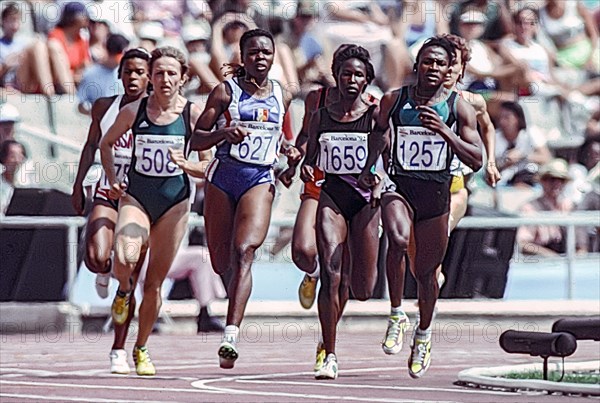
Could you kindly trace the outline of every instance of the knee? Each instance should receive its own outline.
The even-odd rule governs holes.
[[[234,247],[234,258],[236,259],[239,268],[250,265],[253,260],[255,256],[255,252],[257,248],[255,245],[239,245]]]
[[[109,265],[110,261],[110,249],[106,248],[105,250],[98,246],[91,246],[87,248],[86,254],[84,258],[85,263],[89,270],[95,273],[107,273],[110,269]]]
[[[127,267],[131,271],[133,271],[137,264],[142,254],[142,245],[138,242],[132,241],[127,238],[122,236],[118,236],[115,243],[115,255],[114,259],[116,264]]]
[[[294,263],[298,266],[302,268],[309,266],[313,266],[316,260],[317,253],[315,245],[309,245],[305,243],[299,243],[292,243],[292,259]]]
[[[431,283],[435,283],[436,282],[435,275],[436,272],[435,267],[433,270],[423,271],[416,270],[416,273],[414,273],[415,277],[415,279],[419,284],[424,285]]]
[[[162,283],[155,281],[146,281],[144,284],[143,295],[144,299],[149,299],[147,298],[155,299],[159,299],[159,301],[161,297],[161,293]]]
[[[373,287],[360,287],[356,290],[353,286],[352,291],[352,293],[355,299],[359,300],[360,301],[366,301],[370,299],[372,297],[373,293]]]
[[[395,252],[399,254],[403,254],[407,251],[409,242],[409,237],[407,234],[403,234],[398,232],[392,232],[394,233],[388,234],[389,246],[388,250],[391,252]]]

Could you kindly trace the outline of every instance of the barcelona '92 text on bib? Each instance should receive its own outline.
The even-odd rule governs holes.
[[[170,158],[168,148],[179,149],[184,149],[185,141],[185,136],[165,135],[156,135],[138,134],[135,138],[135,155],[136,159],[135,170],[139,173],[149,176],[162,177],[166,177],[177,176],[183,174],[183,170],[176,165]]]
[[[113,153],[114,167],[117,181],[122,182],[126,177],[131,161],[131,155],[133,146],[132,142],[133,138],[131,131],[128,131],[116,141],[113,147]],[[111,184],[109,184],[107,176],[103,170],[101,180],[98,184],[98,189],[103,189],[107,191],[111,188]]]
[[[438,134],[426,128],[418,126],[403,126],[397,128],[396,139],[396,155],[397,161],[405,171],[440,171],[446,169],[448,153],[446,141]]]
[[[264,122],[256,122],[242,121],[237,124],[246,129],[249,133],[240,144],[232,144],[230,150],[230,156],[242,162],[258,165],[272,165],[277,159],[281,134],[281,127],[278,123]]]
[[[330,133],[322,133],[319,138],[320,149],[319,160],[319,167],[325,172],[333,174],[360,174],[365,165],[367,157],[367,141],[368,133],[341,133],[334,132]]]

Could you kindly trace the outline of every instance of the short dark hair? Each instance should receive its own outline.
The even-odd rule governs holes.
[[[375,77],[374,68],[371,62],[369,51],[359,45],[349,45],[342,49],[343,50],[336,51],[332,64],[332,72],[335,78],[338,76],[342,65],[347,60],[355,58],[359,60],[365,64],[367,72],[366,78],[369,84]]]
[[[1,20],[3,20],[9,16],[15,15],[19,15],[20,14],[20,10],[17,4],[13,2],[9,3],[8,3],[2,11],[1,16]]]
[[[252,29],[244,33],[240,39],[240,51],[243,56],[248,41],[252,38],[257,37],[265,37],[269,39],[272,43],[275,50],[275,44],[274,39],[271,33],[265,30],[261,29]]]
[[[20,146],[23,152],[24,157],[27,158],[27,155],[26,150],[23,144],[15,140],[11,139],[7,140],[5,140],[0,146],[0,163],[4,164],[8,156],[9,150],[12,145],[16,145]]]
[[[106,48],[109,55],[117,55],[122,53],[127,48],[129,44],[129,40],[124,36],[120,34],[110,34],[107,39],[106,44]]]
[[[151,54],[146,49],[139,47],[140,48],[130,49],[126,51],[120,61],[118,72],[118,78],[121,79],[122,70],[126,60],[131,59],[138,58],[149,62],[151,58]]]
[[[428,39],[424,42],[422,46],[419,50],[416,57],[415,66],[419,63],[420,58],[422,54],[427,48],[434,47],[440,47],[444,49],[448,54],[450,63],[453,63],[456,56],[456,52],[454,44],[447,38],[440,36],[436,36]]]
[[[519,130],[525,130],[527,127],[525,115],[523,108],[518,103],[509,101],[501,102],[501,107],[510,111],[516,115],[518,122],[518,126]]]

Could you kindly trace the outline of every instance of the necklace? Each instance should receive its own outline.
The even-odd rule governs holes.
[[[250,77],[248,80],[248,76],[245,76],[244,78],[244,82],[245,82],[252,85],[257,89],[259,90],[264,88],[268,88],[268,80],[265,87],[261,87],[256,81],[254,77]]]

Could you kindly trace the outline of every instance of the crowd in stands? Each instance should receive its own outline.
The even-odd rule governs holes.
[[[357,43],[370,51],[378,78],[373,84],[383,92],[413,81],[414,57],[424,40],[432,35],[451,33],[465,37],[473,54],[459,88],[483,94],[496,129],[496,156],[502,175],[501,187],[534,189],[541,198],[524,206],[524,211],[564,210],[553,197],[569,199],[569,210],[598,208],[598,174],[600,158],[600,59],[599,44],[600,6],[596,0],[405,0],[348,1],[276,0],[253,2],[246,0],[146,0],[112,1],[17,0],[2,2],[0,50],[0,91],[42,94],[49,97],[59,94],[76,94],[81,114],[88,114],[96,98],[122,93],[117,74],[119,56],[128,48],[143,47],[149,50],[162,45],[174,45],[187,52],[191,67],[185,93],[202,107],[208,93],[222,80],[225,64],[240,62],[238,42],[244,32],[257,26],[273,32],[278,46],[271,75],[300,100],[312,89],[333,84],[330,68],[333,50],[343,43]],[[0,132],[2,139],[12,141],[12,135],[5,136],[3,126],[17,121],[4,108],[0,114]],[[522,231],[520,241],[534,239],[537,235]],[[2,147],[3,159],[15,147]],[[588,251],[589,245],[581,240],[577,248]]]

